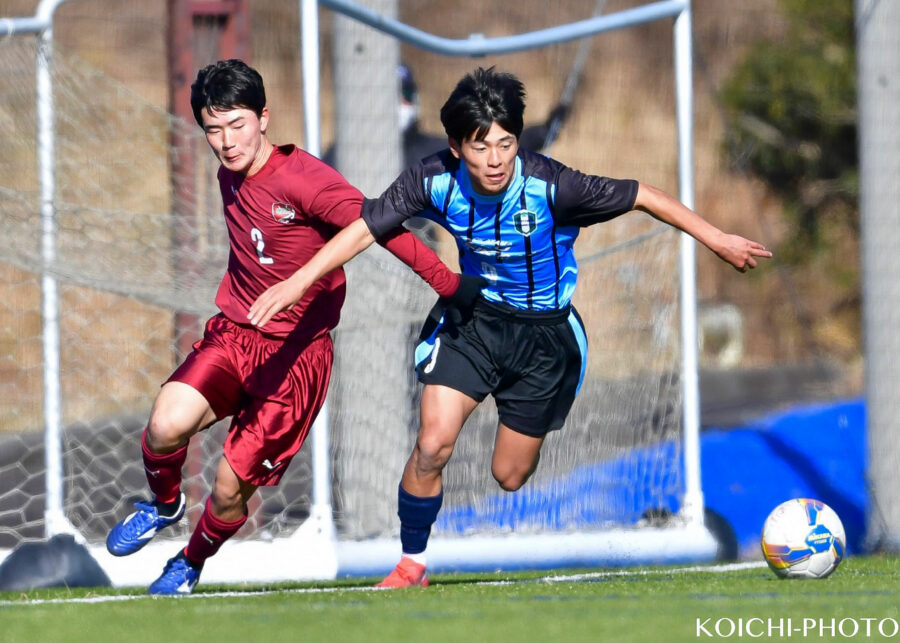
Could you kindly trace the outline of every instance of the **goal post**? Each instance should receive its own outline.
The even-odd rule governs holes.
[[[7,233],[0,241],[0,267],[7,294],[0,337],[0,367],[15,374],[0,384],[0,476],[11,483],[0,491],[0,560],[21,543],[70,532],[81,538],[115,585],[144,585],[153,580],[202,512],[202,503],[190,501],[186,520],[168,529],[136,556],[114,559],[102,546],[107,531],[146,491],[137,442],[159,384],[174,369],[174,313],[214,314],[213,294],[228,259],[212,155],[205,155],[189,191],[197,216],[182,225],[196,225],[198,275],[178,276],[171,232],[174,214],[185,207],[169,189],[171,145],[206,145],[193,123],[185,123],[63,50],[51,57],[55,0],[42,0],[39,19],[0,21],[0,70],[0,122],[9,123],[13,141],[0,166],[0,218]],[[704,526],[700,478],[693,240],[648,219],[623,217],[621,222],[582,233],[577,306],[586,320],[592,352],[589,374],[566,428],[548,437],[538,471],[526,487],[513,495],[500,492],[490,477],[489,459],[497,413],[488,401],[472,415],[446,472],[447,496],[428,554],[433,571],[655,563],[712,559],[717,545]],[[409,385],[412,368],[372,363],[378,378],[354,379],[351,368],[335,374],[328,404],[279,487],[262,489],[253,499],[248,525],[204,567],[204,582],[297,580],[383,572],[393,566],[399,553],[396,495],[372,490],[396,489],[400,468],[371,459],[367,441],[348,438],[352,417],[335,396],[364,396],[378,413],[379,438],[402,460],[410,450],[415,429],[405,417],[415,414],[416,392],[403,401],[402,413],[373,386]],[[666,1],[514,36],[470,38],[456,41],[437,37],[345,1],[321,0],[319,4],[395,38],[447,55],[466,57],[533,48],[673,18],[678,185],[681,200],[693,206],[690,2]],[[400,298],[386,304],[360,299],[369,316],[346,313],[335,334],[338,343],[355,335],[379,342],[387,329],[402,330],[409,341],[392,358],[402,359],[435,295],[408,270],[376,248],[354,260],[353,270],[379,275],[378,292]],[[320,153],[322,137],[317,4],[300,0],[306,147]],[[207,494],[228,424],[220,422],[193,441],[185,483]],[[348,298],[365,298],[350,272]]]
[[[433,569],[486,569],[520,567],[546,567],[623,562],[709,559],[715,555],[716,543],[703,526],[703,498],[700,484],[699,409],[695,272],[695,241],[684,233],[680,235],[679,270],[681,358],[680,381],[682,436],[677,450],[683,471],[683,488],[677,501],[677,527],[620,531],[613,529],[597,530],[596,522],[584,532],[572,533],[578,521],[566,523],[555,533],[479,534],[479,529],[449,524],[445,517],[461,510],[450,502],[435,527],[436,534],[429,543],[429,562]],[[690,2],[672,1],[659,2],[608,15],[600,15],[577,22],[513,36],[490,38],[474,35],[460,41],[438,37],[348,0],[320,0],[319,4],[420,49],[447,56],[474,57],[522,51],[667,18],[674,18],[674,41],[673,64],[675,82],[679,196],[684,203],[693,209],[691,23]],[[339,574],[377,574],[391,568],[397,557],[400,547],[395,537],[339,539],[337,545]],[[319,97],[318,73],[304,74],[305,100],[314,102]],[[511,529],[508,514],[495,516],[501,531]],[[317,47],[304,42],[304,55],[317,51]],[[624,519],[622,515],[606,517],[610,525]],[[527,519],[513,526],[515,531],[527,528]],[[318,130],[318,123],[307,123],[307,130]],[[558,497],[551,494],[543,501],[552,504]],[[373,274],[369,263],[360,272]],[[486,479],[481,485],[489,489],[492,482]],[[489,445],[481,441],[481,449],[490,450]],[[363,382],[355,392],[366,390]],[[540,511],[538,504],[527,511]],[[480,512],[478,508],[470,507],[466,511]],[[390,506],[395,502],[387,493]],[[635,522],[633,515],[624,522]],[[307,108],[307,116],[316,112]]]
[[[900,187],[896,181],[900,165],[900,91],[895,82],[886,81],[900,74],[900,4],[856,1],[857,80],[859,105],[860,197],[860,237],[862,248],[863,292],[863,334],[866,345],[866,400],[868,412],[868,482],[872,506],[868,519],[867,546],[873,550],[900,551],[900,496],[897,492],[897,465],[900,460],[900,446],[897,441],[898,417],[896,412],[900,380],[897,375],[900,344],[895,328],[900,299],[896,285],[900,276],[894,261],[890,260],[897,235],[897,220],[900,213]]]

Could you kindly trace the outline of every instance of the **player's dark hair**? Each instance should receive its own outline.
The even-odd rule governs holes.
[[[494,66],[487,69],[479,67],[474,72],[463,77],[459,82],[441,109],[440,114],[441,121],[448,136],[459,142],[466,140],[474,134],[475,140],[483,140],[493,123],[497,123],[505,130],[519,137],[523,128],[525,88],[521,81],[513,74],[494,71]]]
[[[231,110],[237,108],[251,109],[259,117],[266,104],[266,96],[262,77],[257,71],[239,59],[230,59],[216,62],[205,67],[198,72],[195,82],[191,86],[191,106],[197,123],[202,127],[202,110]]]

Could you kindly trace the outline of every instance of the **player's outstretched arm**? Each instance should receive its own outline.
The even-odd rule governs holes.
[[[759,243],[740,236],[723,232],[708,222],[672,196],[657,188],[640,183],[634,207],[692,236],[705,245],[724,261],[730,264],[738,271],[744,272],[757,266],[757,258],[771,258],[773,253]]]
[[[291,309],[317,280],[345,263],[369,247],[375,240],[364,220],[360,217],[342,230],[320,249],[313,258],[287,279],[272,286],[259,296],[248,311],[248,318],[251,324],[262,327],[278,312]],[[441,298],[451,305],[460,308],[471,306],[480,289],[487,285],[483,279],[454,273],[439,258],[435,253],[412,233],[404,228],[400,227],[380,238],[378,242],[405,263],[433,288]]]
[[[278,312],[292,308],[318,279],[339,267],[369,247],[375,240],[365,223],[362,219],[357,219],[338,233],[316,253],[314,257],[287,279],[272,286],[262,293],[251,306],[248,312],[248,318],[251,324],[262,327]]]

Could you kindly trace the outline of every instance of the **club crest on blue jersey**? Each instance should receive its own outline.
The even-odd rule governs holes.
[[[296,218],[296,212],[293,206],[287,203],[273,202],[271,208],[272,215],[277,222],[283,224],[289,224]]]
[[[523,236],[528,237],[536,230],[537,214],[529,210],[523,209],[516,212],[512,215],[513,223],[516,231]]]

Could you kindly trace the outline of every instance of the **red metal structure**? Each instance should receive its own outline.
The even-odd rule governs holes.
[[[190,107],[190,86],[199,68],[220,59],[229,58],[247,59],[249,55],[249,13],[246,0],[168,0],[168,17],[169,111],[190,125],[195,121]],[[173,127],[170,141],[173,211],[176,217],[172,232],[173,252],[176,270],[185,280],[197,271],[196,261],[199,254],[199,232],[205,227],[195,219],[205,214],[197,199],[199,165],[197,155],[207,150],[196,150],[196,139],[187,135],[188,128]],[[191,345],[200,337],[202,320],[194,313],[177,312],[175,322],[176,362],[181,360],[191,351]]]
[[[189,280],[200,273],[200,263],[203,259],[202,247],[206,226],[208,204],[200,201],[200,183],[213,184],[204,174],[210,165],[200,162],[210,154],[192,133],[194,118],[190,104],[190,88],[198,69],[217,60],[229,58],[249,59],[249,14],[246,0],[168,0],[167,8],[168,32],[169,112],[179,117],[183,122],[172,127],[170,137],[173,222],[171,230],[173,266],[180,279]],[[201,336],[204,319],[191,312],[175,311],[174,327],[175,362],[180,363],[191,350],[192,344]],[[201,448],[193,441],[187,460],[187,478],[196,480],[203,467]],[[207,490],[203,484],[191,484],[185,490],[191,505],[201,503]],[[220,207],[216,191],[216,207]]]

